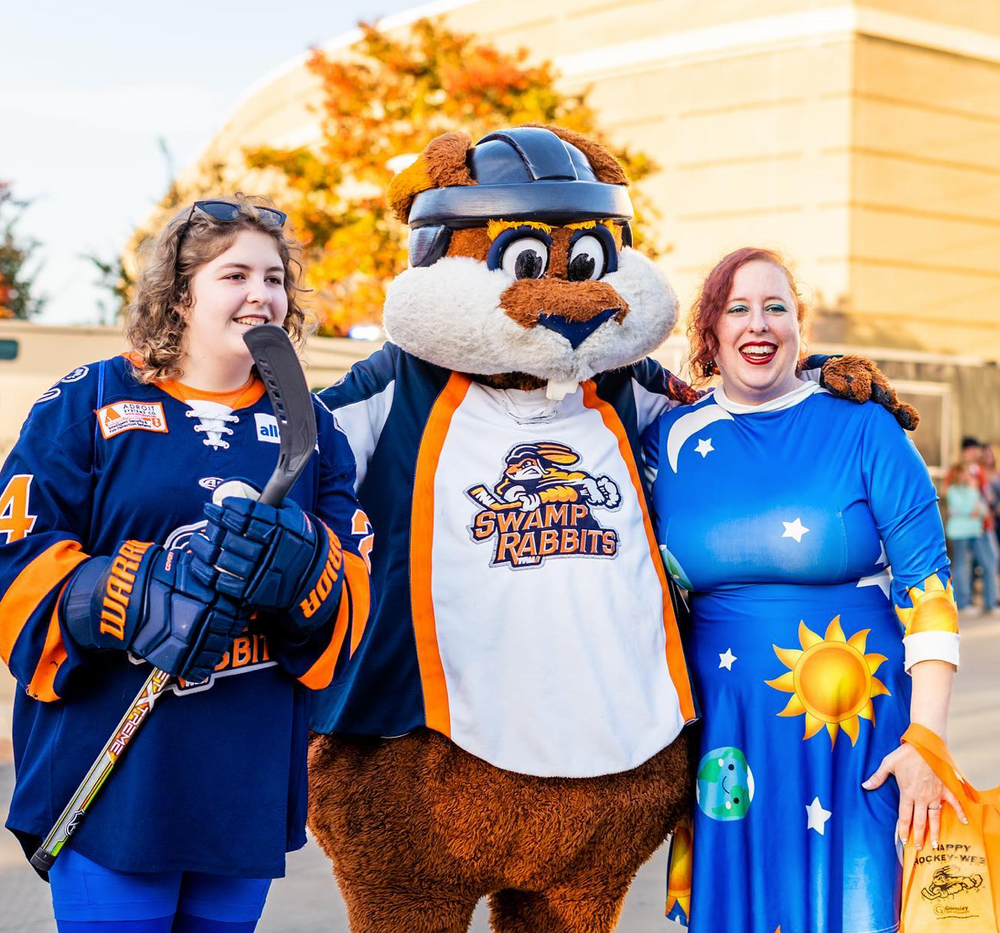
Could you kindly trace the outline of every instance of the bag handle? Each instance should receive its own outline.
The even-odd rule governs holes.
[[[911,745],[917,750],[938,776],[960,800],[963,796],[975,804],[983,803],[982,796],[978,790],[968,782],[959,769],[945,743],[938,735],[928,728],[917,723],[911,723],[900,741]]]

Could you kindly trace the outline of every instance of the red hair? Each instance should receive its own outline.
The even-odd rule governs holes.
[[[787,278],[796,306],[798,322],[802,325],[806,309],[793,274],[783,258],[773,250],[745,246],[727,255],[713,268],[704,281],[691,311],[687,329],[691,347],[689,360],[695,381],[703,381],[713,374],[714,358],[718,350],[718,340],[715,333],[715,328],[726,307],[736,273],[744,265],[756,261],[768,262],[781,270]]]

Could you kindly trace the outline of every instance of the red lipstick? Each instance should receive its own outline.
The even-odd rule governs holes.
[[[754,342],[749,342],[740,346],[739,351],[743,359],[753,365],[765,365],[771,362],[775,357],[778,347],[774,343],[763,341],[758,341]]]

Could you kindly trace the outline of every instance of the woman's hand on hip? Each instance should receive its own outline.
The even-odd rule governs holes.
[[[960,803],[918,752],[905,743],[885,756],[876,772],[861,786],[868,790],[874,790],[881,786],[891,774],[895,777],[900,795],[897,834],[905,845],[912,827],[914,843],[917,849],[921,849],[928,830],[932,848],[937,848],[940,836],[941,810],[944,803],[950,805],[963,822],[968,822]]]

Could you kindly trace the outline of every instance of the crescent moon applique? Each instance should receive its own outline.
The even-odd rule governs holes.
[[[670,428],[667,439],[667,459],[672,470],[677,474],[679,454],[685,442],[691,437],[712,423],[723,420],[735,420],[729,412],[717,405],[706,405],[678,418]]]

